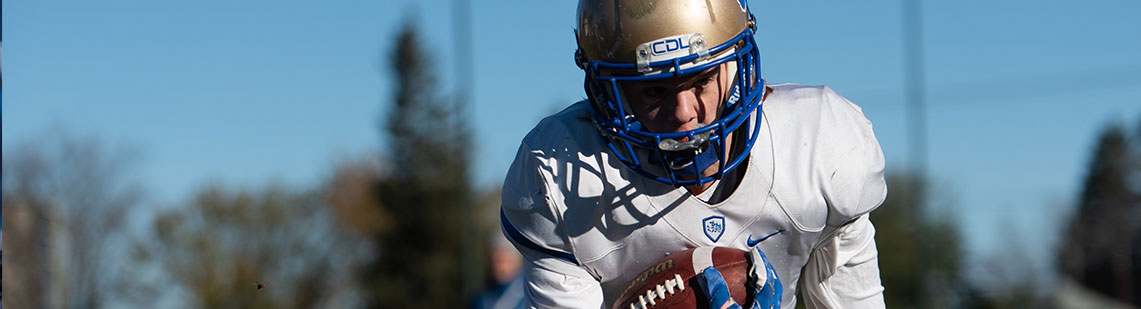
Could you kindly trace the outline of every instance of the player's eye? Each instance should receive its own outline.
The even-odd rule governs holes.
[[[710,75],[698,81],[696,84],[697,87],[706,87],[715,81],[716,75]]]

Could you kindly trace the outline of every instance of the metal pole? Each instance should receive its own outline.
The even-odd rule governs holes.
[[[925,75],[921,0],[903,0],[905,76],[906,99],[908,103],[908,124],[910,128],[910,143],[913,168],[918,175],[925,178],[927,170],[927,134],[925,92]]]
[[[922,299],[935,302],[940,300],[930,299],[936,296],[929,280],[931,251],[927,243],[927,233],[928,226],[925,208],[927,203],[926,191],[927,167],[927,140],[925,76],[923,40],[923,27],[921,0],[903,0],[902,3],[904,71],[905,87],[905,97],[907,109],[907,121],[909,128],[909,142],[912,168],[915,175],[914,182],[909,185],[914,198],[912,208],[916,226],[916,248],[918,252],[917,271],[917,282]]]
[[[470,0],[455,0],[453,4],[453,27],[455,44],[454,49],[455,71],[455,110],[460,119],[472,119],[467,114],[472,95],[472,89],[471,85],[474,78],[472,67],[472,29]],[[482,259],[477,245],[480,240],[477,234],[474,220],[476,203],[471,201],[474,196],[474,192],[467,192],[469,198],[464,205],[460,205],[463,213],[460,240],[461,238],[462,282],[462,296],[466,300],[476,293],[479,287]]]

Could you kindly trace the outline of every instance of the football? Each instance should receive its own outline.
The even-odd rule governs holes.
[[[731,296],[738,304],[747,305],[751,299],[746,287],[748,279],[748,251],[725,247],[699,247],[671,254],[657,261],[641,272],[627,285],[622,294],[611,307],[615,309],[670,308],[708,308],[709,302],[704,292],[697,291],[700,287],[695,277],[706,267],[713,266],[721,272],[729,288]]]

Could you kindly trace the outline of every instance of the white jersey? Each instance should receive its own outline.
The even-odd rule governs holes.
[[[700,246],[725,246],[748,250],[750,242],[772,235],[758,244],[777,271],[784,288],[782,308],[794,308],[798,282],[808,306],[840,308],[883,307],[873,227],[866,215],[882,203],[886,195],[883,154],[870,125],[859,107],[824,86],[772,85],[763,103],[761,130],[737,189],[722,201],[712,205],[682,189],[659,183],[634,173],[611,155],[589,117],[592,109],[587,102],[578,102],[558,114],[545,118],[525,137],[503,185],[501,216],[504,231],[525,257],[524,268],[528,305],[534,307],[590,308],[609,307],[630,280],[651,263],[673,252]]]

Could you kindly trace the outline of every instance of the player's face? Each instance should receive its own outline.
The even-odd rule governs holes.
[[[688,131],[710,124],[717,120],[729,91],[729,74],[731,62],[723,64],[694,74],[659,80],[627,83],[623,87],[623,92],[635,117],[640,121],[647,130],[658,133],[668,133]],[[717,172],[716,163],[703,171],[701,176],[708,177]],[[691,192],[701,192],[713,183],[706,183],[699,187],[695,186],[690,188]],[[686,142],[688,138],[681,138],[679,142]],[[732,141],[731,134],[725,138]]]
[[[659,133],[671,133],[692,130],[716,121],[728,91],[728,74],[723,74],[727,65],[723,64],[698,73],[666,79],[624,84],[623,91],[634,115],[649,131]]]

